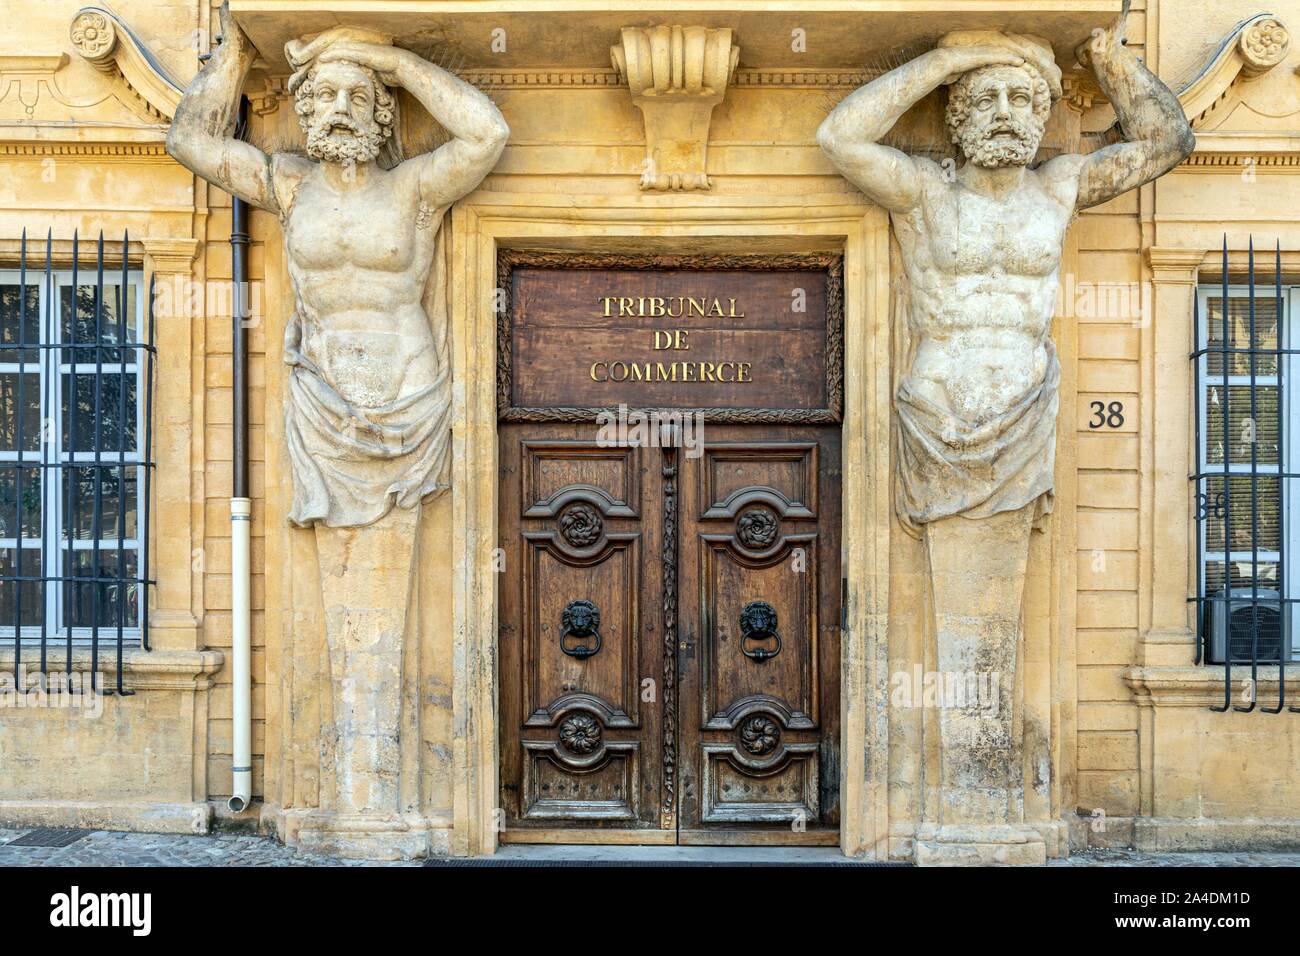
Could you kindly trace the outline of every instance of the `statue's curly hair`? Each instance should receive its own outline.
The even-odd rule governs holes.
[[[964,74],[949,87],[945,116],[945,125],[954,144],[960,144],[960,133],[971,113],[970,89],[975,79],[983,70],[998,67],[982,67]],[[1033,113],[1039,123],[1045,125],[1049,117],[1053,103],[1051,89],[1047,81],[1033,66],[1026,64],[1023,68],[1033,76]]]
[[[396,99],[386,85],[380,81],[375,71],[359,64],[352,64],[363,71],[370,78],[374,91],[374,104],[373,117],[380,129],[380,134],[385,141],[391,137],[394,131],[396,115]],[[318,68],[313,66],[293,89],[295,100],[294,107],[304,132],[309,132],[311,118],[316,110],[314,98],[314,83]]]

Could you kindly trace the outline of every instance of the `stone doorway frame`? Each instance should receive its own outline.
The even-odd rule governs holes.
[[[452,735],[454,783],[450,850],[457,855],[491,854],[497,847],[498,744],[496,575],[491,558],[497,543],[497,426],[496,365],[496,312],[497,252],[501,248],[617,251],[631,253],[795,253],[836,250],[844,255],[844,367],[842,572],[848,587],[841,651],[841,849],[845,854],[883,860],[888,856],[888,653],[891,369],[889,232],[886,214],[851,194],[603,196],[595,193],[581,206],[568,195],[483,192],[456,206],[444,227],[451,229],[448,308],[452,342],[453,436],[451,527],[453,638]]]

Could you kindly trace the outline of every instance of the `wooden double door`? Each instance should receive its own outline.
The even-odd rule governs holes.
[[[502,836],[505,841],[831,844],[839,839],[840,439],[838,425],[732,425],[706,428],[696,442],[670,446],[600,442],[592,424],[504,424],[500,425],[500,532],[505,564],[498,579]]]

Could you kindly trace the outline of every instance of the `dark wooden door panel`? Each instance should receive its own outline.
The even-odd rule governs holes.
[[[658,567],[654,555],[663,547],[660,510],[644,506],[660,497],[659,469],[648,462],[657,449],[603,447],[594,440],[590,425],[501,426],[501,538],[505,564],[499,586],[502,786],[507,828],[594,826],[633,828],[660,826],[661,715],[654,694],[644,695],[643,679],[661,677],[662,659],[658,625],[660,582],[645,570]]]
[[[838,826],[839,506],[839,439],[837,427],[759,428],[765,440],[755,441],[755,428],[709,428],[701,457],[683,459],[683,501],[679,547],[682,558],[679,758],[681,779],[679,826],[685,829],[748,826],[813,830]]]

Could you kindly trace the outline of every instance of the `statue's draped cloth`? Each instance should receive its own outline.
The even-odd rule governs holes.
[[[374,523],[394,508],[415,509],[426,497],[447,491],[451,420],[451,387],[444,282],[444,245],[440,232],[436,239],[431,274],[422,303],[431,324],[438,367],[438,375],[418,389],[382,406],[366,407],[348,403],[324,374],[303,352],[304,334],[311,334],[299,306],[286,326],[284,360],[290,369],[285,417],[285,431],[294,482],[291,522],[304,527],[318,522],[328,527],[359,527]]]
[[[898,463],[894,502],[901,522],[910,533],[920,535],[920,525],[955,515],[980,519],[1035,503],[1035,524],[1051,511],[1060,370],[1054,342],[1046,340],[1047,364],[1042,380],[1026,389],[1002,412],[980,422],[967,422],[916,392],[905,375],[896,392],[898,423]]]

